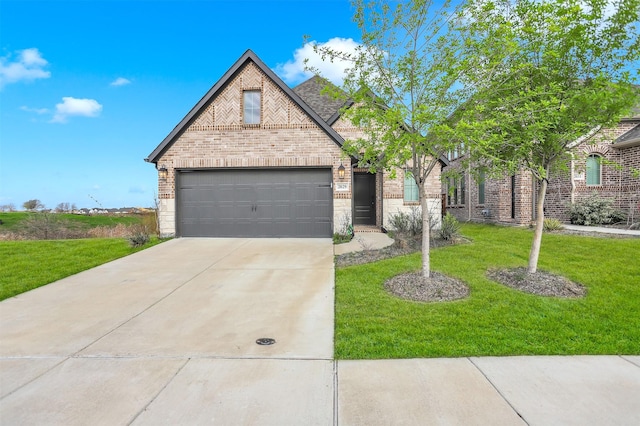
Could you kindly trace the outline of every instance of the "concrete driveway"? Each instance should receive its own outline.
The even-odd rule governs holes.
[[[84,272],[0,303],[0,424],[106,424],[285,424],[305,417],[310,425],[333,423],[333,288],[334,282],[333,247],[330,239],[182,239],[172,240],[133,255]],[[257,346],[257,338],[274,338],[274,346]]]

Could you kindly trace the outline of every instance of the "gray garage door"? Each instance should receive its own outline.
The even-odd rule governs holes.
[[[327,169],[261,169],[259,170],[216,170],[182,171],[178,172],[177,189],[177,216],[178,234],[187,237],[332,237],[332,206],[331,171]]]

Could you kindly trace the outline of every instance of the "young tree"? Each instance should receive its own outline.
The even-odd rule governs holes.
[[[486,58],[479,66],[467,68],[464,81],[468,85],[485,86],[466,104],[457,128],[459,140],[465,140],[471,148],[471,159],[496,170],[513,174],[519,171],[529,171],[538,183],[535,230],[528,263],[528,273],[536,273],[541,244],[544,216],[544,204],[550,170],[566,163],[569,150],[581,143],[590,143],[600,129],[613,125],[640,100],[637,88],[632,83],[637,78],[640,43],[638,36],[640,0],[621,0],[613,3],[602,0],[479,0],[468,3],[464,12],[467,18],[464,23],[466,55],[470,58]],[[495,56],[495,46],[501,46],[499,58]]]
[[[425,279],[430,277],[429,236],[429,209],[425,183],[443,155],[453,147],[454,142],[448,136],[449,117],[462,103],[467,96],[465,88],[457,83],[461,59],[460,54],[461,40],[453,28],[458,19],[457,8],[447,1],[437,3],[429,0],[402,1],[390,3],[384,0],[354,0],[355,15],[354,20],[361,31],[362,43],[355,52],[341,52],[325,48],[316,48],[323,58],[347,60],[353,65],[347,70],[341,93],[353,102],[349,108],[343,108],[343,115],[364,130],[365,136],[355,140],[346,140],[344,151],[358,159],[360,167],[368,168],[370,172],[386,170],[392,173],[398,168],[408,169],[418,185],[423,224],[422,243],[422,274]]]

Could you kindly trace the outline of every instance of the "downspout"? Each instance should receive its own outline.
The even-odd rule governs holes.
[[[467,173],[469,185],[467,187],[466,195],[468,199],[468,220],[466,221],[471,222],[472,210],[471,204],[472,200],[471,193],[472,188],[471,183],[471,173],[470,175],[471,167],[470,163],[469,161],[468,168],[468,173]]]
[[[617,162],[620,166],[619,170],[619,187],[617,197],[618,204],[618,208],[622,210],[623,187],[623,164],[622,151],[617,150],[616,157],[617,155]],[[628,214],[627,216],[627,224],[629,224]],[[632,209],[633,202],[631,202],[630,206]],[[606,151],[610,152],[609,150]]]
[[[538,186],[538,182],[533,174],[531,176],[531,191],[532,189],[531,196],[532,194],[531,206],[532,210],[531,211],[531,222],[535,222],[536,218],[536,212],[537,194],[539,190]]]
[[[575,200],[575,190],[576,188],[574,171],[575,173],[575,166],[573,153],[571,153],[570,168],[570,181],[571,185],[570,200],[570,204],[574,206]]]

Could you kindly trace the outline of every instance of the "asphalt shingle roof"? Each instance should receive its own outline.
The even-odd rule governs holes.
[[[328,81],[318,76],[314,76],[292,89],[298,96],[326,122],[336,114],[345,103],[343,100],[338,99],[334,99],[330,96],[322,93]]]
[[[638,125],[637,125],[633,128],[619,137],[614,141],[614,145],[618,143],[622,143],[627,141],[634,140],[640,138],[640,124]]]

